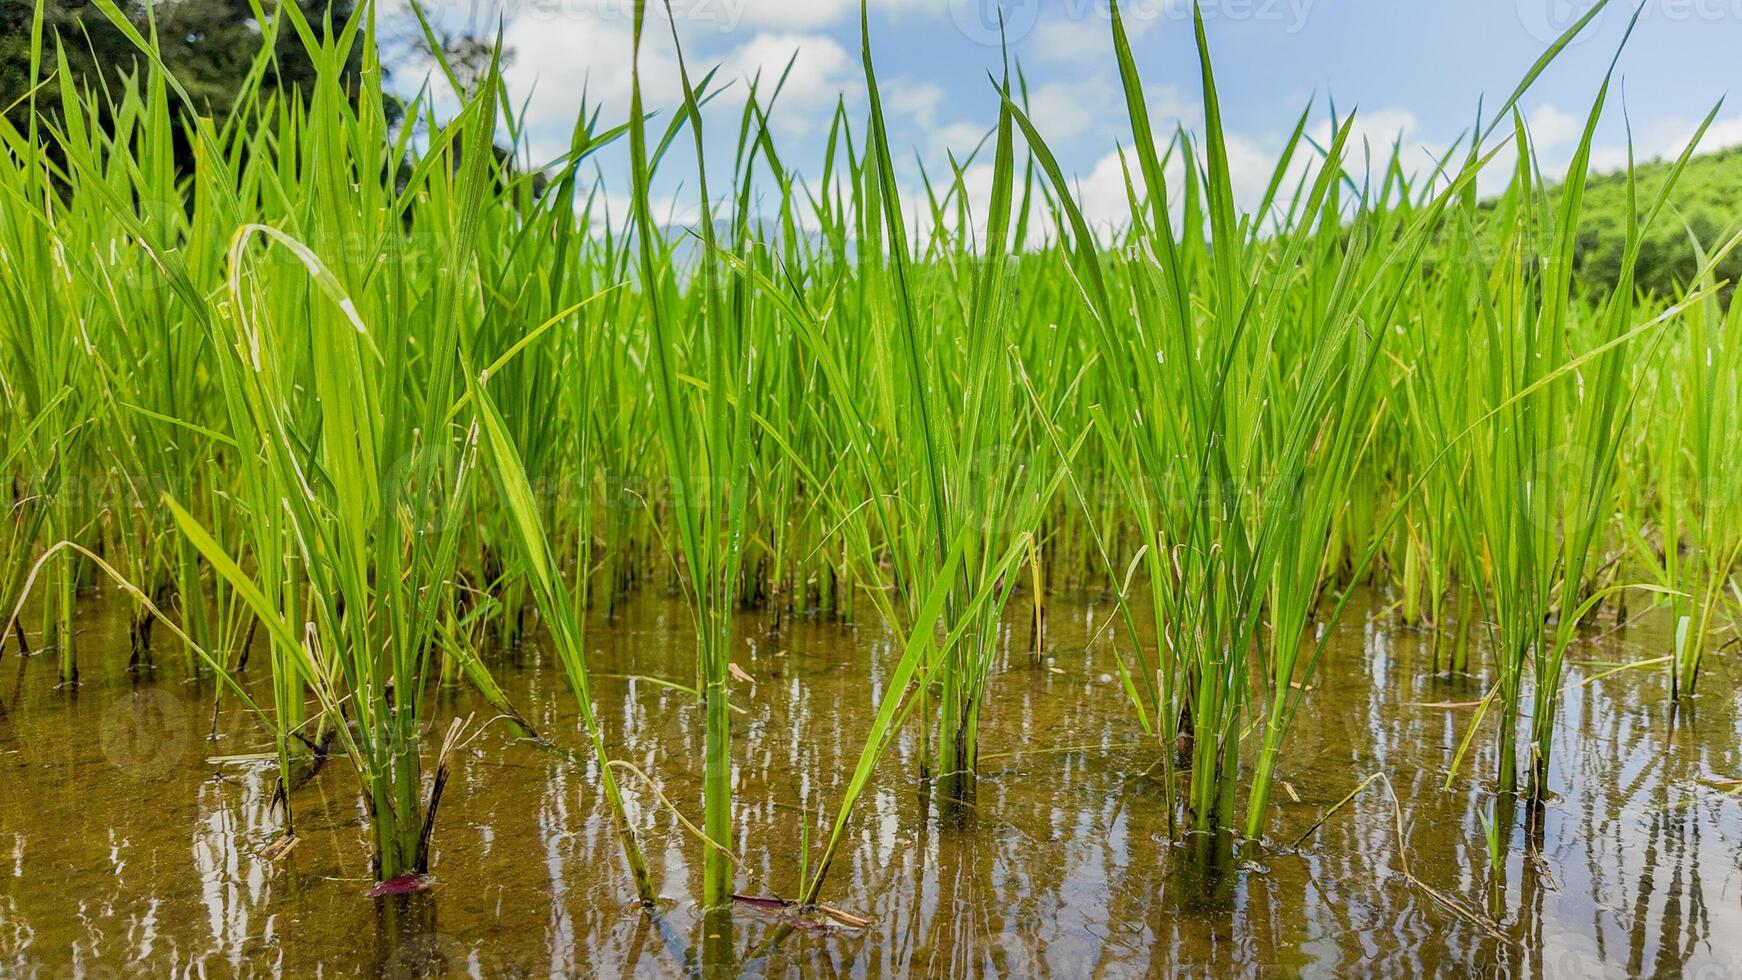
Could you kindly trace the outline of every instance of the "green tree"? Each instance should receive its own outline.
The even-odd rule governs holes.
[[[1716,249],[1742,222],[1742,146],[1705,154],[1691,159],[1671,195],[1669,217],[1652,228],[1641,243],[1636,278],[1639,288],[1662,298],[1678,297],[1690,286],[1700,264],[1693,243],[1696,238],[1704,250]],[[1585,215],[1578,236],[1574,263],[1581,281],[1590,289],[1603,290],[1613,287],[1620,269],[1625,242],[1627,190],[1623,173],[1593,177],[1586,190]],[[1667,174],[1668,165],[1659,162],[1642,165],[1637,172],[1639,206],[1643,208]],[[1742,275],[1742,254],[1732,253],[1716,268],[1716,279],[1726,283],[1725,296]]]
[[[0,105],[15,128],[26,131],[32,102],[27,96],[36,84],[35,108],[48,121],[58,116],[59,86],[49,81],[54,70],[53,41],[57,37],[65,50],[67,64],[81,86],[102,88],[139,68],[140,52],[97,7],[84,0],[0,0]],[[177,108],[220,118],[229,111],[262,42],[262,31],[247,0],[116,0],[116,5],[143,34],[155,28],[162,57],[196,104]],[[278,32],[265,90],[308,90],[316,73],[298,36],[286,22]],[[296,3],[313,26],[330,17],[334,25],[342,24],[355,8],[355,0],[281,0]],[[37,3],[41,2],[45,58],[36,78],[31,77],[30,50]],[[356,47],[350,72],[356,74],[362,46]],[[279,10],[276,2],[265,5],[271,15]]]

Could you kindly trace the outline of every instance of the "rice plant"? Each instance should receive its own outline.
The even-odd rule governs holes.
[[[728,285],[722,282],[706,175],[698,95],[679,54],[686,109],[698,159],[701,211],[699,225],[703,248],[696,315],[686,324],[676,318],[670,262],[660,252],[661,237],[650,201],[650,165],[641,95],[640,48],[646,4],[637,0],[634,22],[635,52],[630,105],[630,142],[634,193],[633,218],[651,348],[649,376],[670,495],[669,512],[697,634],[697,684],[706,718],[703,767],[703,828],[710,842],[727,848],[732,844],[729,665],[732,646],[734,597],[742,558],[749,470],[750,405],[745,403],[760,364],[747,338],[743,305],[727,305]],[[712,845],[704,849],[703,905],[716,908],[730,901],[732,870],[726,854]],[[686,373],[706,385],[700,393],[683,378]]]
[[[1566,182],[1553,202],[1542,185],[1525,127],[1514,119],[1517,160],[1513,188],[1487,229],[1497,256],[1486,279],[1476,284],[1476,311],[1483,328],[1464,399],[1476,407],[1474,453],[1485,463],[1469,468],[1461,503],[1467,566],[1487,569],[1490,636],[1496,679],[1487,701],[1499,712],[1495,787],[1508,796],[1517,790],[1520,748],[1527,748],[1528,794],[1534,810],[1544,802],[1564,665],[1579,624],[1605,595],[1588,587],[1591,563],[1608,530],[1617,452],[1636,397],[1625,368],[1629,358],[1653,356],[1666,313],[1638,320],[1631,277],[1641,230],[1655,219],[1693,146],[1683,152],[1656,200],[1629,220],[1627,255],[1613,293],[1595,310],[1574,307],[1572,250],[1592,139],[1609,90],[1606,77],[1590,112]],[[1530,679],[1529,734],[1521,733],[1527,672]],[[1452,764],[1456,773],[1469,737]]]
[[[1628,524],[1628,539],[1642,566],[1660,572],[1656,580],[1672,593],[1673,646],[1666,655],[1672,697],[1694,696],[1704,658],[1733,619],[1741,601],[1733,573],[1742,555],[1742,528],[1735,494],[1742,485],[1736,455],[1723,447],[1738,423],[1737,305],[1722,305],[1706,246],[1694,240],[1702,268],[1701,295],[1680,317],[1681,335],[1665,342],[1664,357],[1671,368],[1655,375],[1657,390],[1643,397],[1656,462],[1655,507],[1622,511],[1638,516]],[[1654,522],[1659,532],[1654,537],[1648,526]]]
[[[1241,207],[1208,26],[1193,18],[1203,126],[1166,129],[1153,117],[1122,10],[1108,6],[1127,129],[1121,221],[1095,226],[1008,62],[985,86],[995,121],[979,143],[908,179],[879,84],[868,2],[859,9],[864,104],[837,102],[815,181],[790,167],[776,136],[787,76],[749,78],[736,120],[721,121],[715,72],[694,72],[673,24],[680,104],[663,119],[648,102],[647,5],[636,2],[625,118],[578,94],[566,151],[540,161],[494,55],[475,76],[439,59],[431,84],[397,105],[382,83],[376,5],[318,24],[292,4],[261,17],[264,45],[233,108],[208,117],[113,0],[92,2],[141,52],[140,69],[89,87],[66,71],[67,37],[35,36],[33,69],[59,96],[25,131],[0,121],[0,435],[0,608],[23,610],[1,646],[54,653],[56,679],[70,690],[92,656],[74,637],[81,588],[114,574],[137,604],[127,662],[148,672],[167,623],[194,673],[263,722],[277,771],[281,855],[296,843],[298,789],[334,751],[350,761],[368,817],[376,881],[415,888],[431,871],[445,760],[467,731],[427,691],[464,682],[516,733],[562,745],[561,726],[530,725],[495,681],[527,649],[551,649],[572,697],[584,762],[617,834],[635,899],[655,909],[658,869],[640,843],[651,803],[680,771],[629,771],[596,700],[587,629],[639,588],[680,594],[695,630],[694,677],[652,679],[693,696],[701,723],[699,880],[710,966],[732,956],[729,909],[751,842],[734,825],[734,653],[806,616],[889,630],[900,642],[867,689],[877,712],[827,814],[800,814],[797,902],[816,906],[876,780],[911,780],[956,828],[973,832],[982,745],[995,727],[999,671],[1046,673],[1048,600],[1084,588],[1110,592],[1115,673],[1175,835],[1259,847],[1282,815],[1291,739],[1333,632],[1362,596],[1433,634],[1425,667],[1489,684],[1448,779],[1492,730],[1495,788],[1542,804],[1566,669],[1583,624],[1633,590],[1669,606],[1677,637],[1664,659],[1675,695],[1688,695],[1740,609],[1738,317],[1718,270],[1739,239],[1696,240],[1699,273],[1677,297],[1640,292],[1637,263],[1715,109],[1649,194],[1630,177],[1616,278],[1579,278],[1574,262],[1596,132],[1611,95],[1599,84],[1565,179],[1549,180],[1519,101],[1602,5],[1547,47],[1507,99],[1421,173],[1398,146],[1365,146],[1358,116],[1309,106],[1291,129],[1255,208]],[[306,94],[267,87],[280,31],[305,49],[318,78]],[[910,725],[921,747],[900,772],[882,764]],[[686,222],[655,205],[667,180],[685,187]],[[678,139],[693,147],[694,174],[660,172]],[[627,179],[590,169],[610,146],[627,150]],[[738,140],[728,167],[707,137],[734,121]],[[1511,180],[1485,197],[1476,182],[1502,162]],[[609,211],[626,182],[628,214]]]

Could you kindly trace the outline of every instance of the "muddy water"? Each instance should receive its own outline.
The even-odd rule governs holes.
[[[260,855],[277,829],[268,767],[207,760],[268,750],[265,735],[240,711],[221,707],[214,740],[211,685],[191,680],[179,654],[162,649],[154,673],[126,673],[125,609],[113,597],[92,603],[81,633],[84,684],[73,697],[56,690],[52,658],[0,657],[0,977],[410,974],[412,964],[444,963],[448,976],[666,976],[701,970],[707,935],[747,973],[814,976],[1365,974],[1443,972],[1559,976],[1742,973],[1742,804],[1716,782],[1741,775],[1735,681],[1723,664],[1705,678],[1705,693],[1670,723],[1659,671],[1629,671],[1581,685],[1607,665],[1660,655],[1664,634],[1648,623],[1578,648],[1555,752],[1554,801],[1535,842],[1518,826],[1503,870],[1491,872],[1481,825],[1494,800],[1473,777],[1440,788],[1482,681],[1433,677],[1424,639],[1352,613],[1340,631],[1286,753],[1273,844],[1221,877],[1206,876],[1169,837],[1158,789],[1140,776],[1154,759],[1114,678],[1110,650],[1088,643],[1109,607],[1055,600],[1050,610],[1049,667],[1030,667],[1024,626],[1012,629],[1007,663],[991,677],[976,808],[966,826],[939,826],[914,778],[921,746],[913,725],[899,738],[855,820],[827,899],[869,921],[867,928],[793,932],[768,949],[777,922],[741,907],[728,927],[697,914],[701,849],[649,791],[628,779],[663,904],[653,918],[637,909],[592,771],[490,726],[458,756],[440,811],[434,887],[402,908],[371,901],[365,818],[346,764],[337,760],[292,797],[303,843],[276,863]],[[894,654],[881,630],[800,623],[773,638],[747,617],[735,730],[741,892],[793,894],[803,825],[833,811]],[[643,597],[617,623],[593,625],[595,688],[616,755],[648,771],[671,800],[699,820],[701,714],[688,696],[638,678],[688,679],[691,634],[681,605]],[[521,710],[553,741],[579,750],[576,714],[557,666],[532,647],[499,663],[499,678]],[[490,713],[468,691],[432,693],[431,718]],[[1285,846],[1373,772],[1385,773],[1296,849]],[[1487,773],[1489,746],[1478,743],[1466,773]]]

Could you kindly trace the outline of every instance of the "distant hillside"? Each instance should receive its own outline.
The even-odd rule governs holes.
[[[1706,251],[1715,249],[1742,225],[1742,146],[1692,158],[1671,195],[1669,208],[1648,235],[1642,247],[1637,276],[1639,288],[1667,297],[1683,292],[1699,267],[1689,231]],[[1627,187],[1624,173],[1593,176],[1588,186],[1575,260],[1579,277],[1597,289],[1609,289],[1618,274],[1625,241]],[[1637,197],[1640,208],[1647,207],[1667,176],[1671,164],[1656,162],[1637,167]],[[1718,278],[1734,286],[1742,274],[1742,251],[1732,252],[1718,268]]]

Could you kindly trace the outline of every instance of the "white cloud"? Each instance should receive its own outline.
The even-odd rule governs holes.
[[[696,24],[711,23],[724,30],[737,30],[742,27],[765,28],[786,32],[817,30],[856,20],[859,8],[858,0],[671,0],[680,17]],[[913,15],[934,16],[949,13],[949,0],[873,0],[870,11],[874,14],[902,16]],[[630,0],[616,0],[626,5]]]
[[[1049,82],[1032,88],[1029,93],[1028,115],[1042,136],[1052,145],[1068,144],[1087,133],[1106,129],[1121,118],[1122,102],[1114,96],[1118,88],[1101,80],[1091,78]]]
[[[1371,147],[1375,155],[1388,155],[1394,143],[1407,147],[1419,129],[1419,120],[1412,111],[1400,108],[1381,108],[1370,110],[1359,110],[1354,113],[1349,145],[1358,148]],[[1331,136],[1331,123],[1326,120],[1318,126],[1319,139],[1326,140]]]
[[[1067,4],[1067,12],[1064,16],[1049,18],[1035,25],[1031,37],[1035,53],[1042,59],[1063,62],[1097,64],[1112,57],[1112,27],[1108,8],[1101,4],[1080,4]],[[1184,21],[1190,18],[1191,4],[1185,0],[1166,0],[1160,3],[1124,4],[1121,10],[1127,38],[1134,42],[1140,39],[1159,23],[1169,20]]]
[[[957,121],[937,127],[928,133],[926,149],[930,151],[929,159],[939,161],[947,159],[946,153],[953,153],[958,162],[965,160],[985,139],[991,130],[990,126],[961,121]],[[992,154],[988,140],[980,159],[988,159]]]
[[[931,129],[936,123],[937,113],[946,96],[945,89],[933,82],[920,82],[905,78],[896,78],[885,82],[881,82],[879,86],[885,110],[891,114],[907,118],[923,129]]]
[[[602,107],[606,118],[619,121],[627,116],[631,87],[632,42],[630,25],[616,21],[588,18],[549,20],[522,17],[507,26],[504,41],[516,54],[503,76],[515,103],[527,100],[524,124],[533,142],[535,156],[548,157],[565,149],[584,94],[589,107]],[[674,104],[682,98],[675,55],[651,31],[644,35],[641,59],[644,103],[653,106]]]
[[[1577,139],[1583,130],[1584,120],[1551,104],[1544,104],[1526,114],[1527,128],[1539,151],[1559,147]]]
[[[1131,148],[1104,155],[1091,169],[1088,175],[1074,182],[1076,199],[1085,219],[1101,234],[1130,225],[1131,212],[1126,182],[1128,177],[1139,199],[1143,200],[1148,192],[1137,155]],[[1177,150],[1165,158],[1163,173],[1171,198],[1170,205],[1176,205],[1184,177],[1184,160]],[[1157,153],[1166,153],[1166,140],[1157,145]]]
[[[759,100],[766,102],[774,85],[786,72],[786,84],[781,90],[772,119],[774,125],[800,131],[811,130],[819,112],[830,111],[841,94],[858,86],[858,62],[837,42],[824,34],[760,33],[728,53],[721,61],[721,77],[738,80],[738,95],[731,101],[740,104],[751,80],[760,76]]]
[[[1636,130],[1636,151],[1638,159],[1674,159],[1682,153],[1698,129],[1699,119],[1665,117],[1657,120],[1643,131]],[[1742,144],[1742,112],[1716,118],[1704,134],[1697,148],[1698,152],[1709,153]],[[1617,147],[1615,152],[1622,155],[1620,165],[1625,164],[1624,147]]]
[[[1280,140],[1255,138],[1236,133],[1227,133],[1224,138],[1231,186],[1237,206],[1244,210],[1256,209],[1273,179],[1280,161],[1283,146]],[[1306,178],[1315,161],[1309,147],[1297,147],[1284,173],[1279,193],[1284,196]]]
[[[504,75],[514,102],[528,100],[524,122],[536,157],[548,158],[565,150],[582,97],[608,121],[626,119],[631,90],[632,27],[626,22],[600,17],[556,18],[523,17],[508,25],[504,41],[515,53]],[[771,120],[788,131],[812,131],[843,92],[850,93],[859,86],[856,58],[834,39],[820,34],[760,32],[712,57],[692,49],[686,39],[685,53],[692,81],[699,82],[711,66],[720,66],[713,85],[724,92],[710,104],[712,115],[744,104],[751,80],[760,76],[760,97],[765,103],[782,74],[792,64]],[[678,65],[666,23],[650,23],[644,32],[641,56],[642,97],[649,110],[674,107],[683,101]]]
[[[1355,111],[1350,134],[1344,152],[1343,169],[1358,180],[1365,177],[1375,190],[1380,183],[1395,151],[1406,175],[1412,178],[1421,178],[1433,173],[1450,146],[1425,138],[1421,133],[1420,120],[1411,110],[1394,107],[1381,107],[1376,109]],[[1330,119],[1309,127],[1308,134],[1320,147],[1328,147],[1334,135]],[[1304,144],[1299,151],[1316,160],[1317,151]],[[1338,123],[1349,121],[1344,116]]]
[[[1585,119],[1546,104],[1527,113],[1527,122],[1538,156],[1538,163],[1545,175],[1555,179],[1564,175],[1583,130]],[[1698,128],[1699,120],[1679,117],[1661,117],[1635,126],[1632,135],[1634,159],[1640,163],[1664,159],[1673,160],[1685,150]],[[1625,169],[1629,160],[1627,137],[1618,117],[1606,121],[1590,154],[1590,165],[1593,172],[1606,173]],[[1742,144],[1742,113],[1716,118],[1704,135],[1697,152],[1708,153]],[[1497,180],[1495,190],[1504,185]]]
[[[970,237],[976,248],[984,246],[984,231],[994,177],[994,167],[989,163],[976,163],[962,170],[962,189],[967,202]],[[924,189],[918,186],[901,189],[901,197],[905,208],[910,239],[922,246],[930,241],[938,231]],[[954,235],[960,233],[955,197],[944,202],[944,228]],[[953,193],[953,176],[934,183],[934,191],[941,196]]]
[[[1029,95],[1029,117],[1049,145],[1062,149],[1079,140],[1097,138],[1128,138],[1128,116],[1123,91],[1114,78],[1086,78],[1050,82],[1031,88]],[[1178,88],[1169,84],[1146,88],[1145,98],[1152,129],[1162,136],[1182,122],[1192,123],[1199,114],[1195,103],[1188,102]]]
[[[1128,149],[1100,157],[1087,176],[1077,181],[1078,202],[1086,218],[1103,232],[1130,224],[1130,208],[1125,185],[1126,168],[1141,200],[1147,192],[1136,155]],[[1285,145],[1284,134],[1255,135],[1229,130],[1224,135],[1230,182],[1237,208],[1245,212],[1257,208],[1276,173]],[[1408,110],[1389,108],[1356,114],[1344,168],[1359,174],[1364,158],[1363,143],[1371,146],[1376,168],[1388,160],[1393,143],[1401,138],[1406,161],[1432,162],[1433,147],[1411,145],[1420,123]],[[1277,207],[1284,207],[1291,192],[1316,172],[1319,153],[1304,142],[1297,147],[1281,180]],[[1164,165],[1172,209],[1177,211],[1184,174],[1184,160],[1177,144]],[[1309,134],[1323,147],[1332,135],[1329,120],[1309,128]],[[1171,138],[1158,123],[1158,152],[1165,152]],[[1201,133],[1192,132],[1192,141],[1201,167],[1203,154]]]
[[[1040,58],[1060,62],[1080,63],[1094,59],[1108,57],[1111,53],[1111,29],[1107,21],[1097,17],[1049,20],[1037,25],[1033,35],[1033,49]]]
[[[1105,145],[1126,134],[1127,120],[1122,91],[1116,81],[1103,77],[1053,80],[1034,85],[1029,89],[1027,114],[1049,147],[1062,154],[1086,145]],[[935,85],[902,79],[884,84],[885,109],[920,130],[917,146],[928,166],[943,166],[952,151],[960,162],[981,143],[994,126],[991,116],[997,105],[990,93],[984,105],[989,117],[981,119],[940,121],[939,117],[948,101],[947,93]],[[1146,97],[1154,129],[1166,134],[1184,118],[1195,118],[1196,110],[1173,85],[1152,86]]]
[[[695,225],[700,219],[700,205],[694,193],[656,193],[649,196],[649,211],[656,225],[667,228],[679,228]],[[634,200],[629,194],[606,190],[593,202],[594,218],[592,229],[596,234],[603,234],[608,227],[619,230],[629,226]]]
[[[1716,119],[1706,133],[1700,145],[1700,151],[1709,152],[1742,144],[1742,112],[1728,117]],[[1682,147],[1692,136],[1696,128],[1695,124],[1689,123],[1677,138],[1671,138],[1669,152],[1679,153]]]

